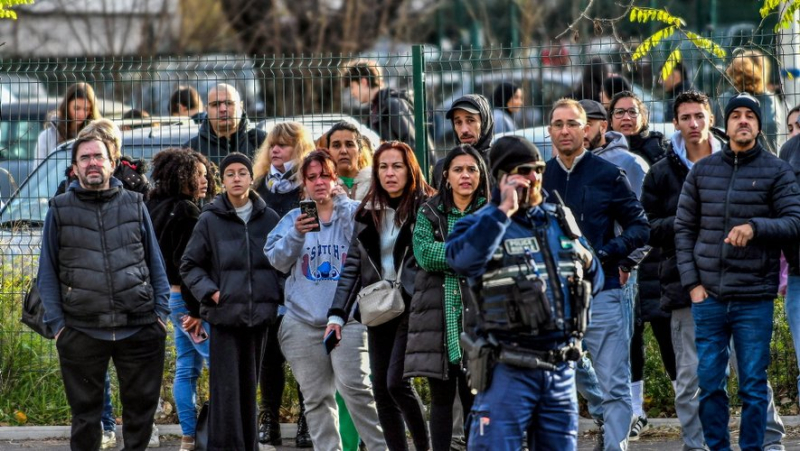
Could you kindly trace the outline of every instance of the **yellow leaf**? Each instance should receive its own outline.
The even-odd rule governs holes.
[[[681,53],[679,48],[677,48],[671,52],[662,68],[661,72],[662,80],[666,80],[670,75],[674,69],[677,63],[681,61],[682,57]]]

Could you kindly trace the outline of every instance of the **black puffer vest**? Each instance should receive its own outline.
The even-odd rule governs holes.
[[[66,326],[97,328],[107,328],[150,324],[156,321],[154,295],[142,239],[143,199],[141,194],[115,187],[104,191],[90,191],[75,189],[53,199],[51,204],[58,229],[59,253],[59,276]]]

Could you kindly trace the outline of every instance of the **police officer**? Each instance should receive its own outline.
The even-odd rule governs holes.
[[[461,340],[467,353],[470,385],[478,394],[473,406],[469,442],[469,449],[520,450],[525,432],[529,449],[577,450],[578,413],[574,384],[574,362],[580,355],[580,341],[585,330],[591,293],[603,286],[603,273],[596,258],[589,250],[569,210],[560,204],[543,203],[542,176],[545,165],[537,148],[523,138],[508,136],[498,140],[490,150],[491,172],[498,184],[493,191],[492,202],[473,215],[465,217],[456,224],[446,243],[447,262],[455,272],[469,278],[473,296],[465,297],[465,331]]]

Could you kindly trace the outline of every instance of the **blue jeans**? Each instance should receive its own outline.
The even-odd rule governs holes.
[[[477,395],[470,415],[469,450],[503,450],[516,451],[522,448],[523,433],[528,433],[528,449],[533,450],[577,450],[578,415],[573,364],[561,363],[556,371],[520,368],[500,363],[494,367],[490,387]]]
[[[170,292],[169,306],[171,310],[170,319],[173,324],[176,355],[176,369],[173,388],[173,395],[183,436],[195,436],[197,416],[196,403],[196,386],[203,367],[203,361],[208,361],[209,351],[209,341],[207,340],[199,344],[194,343],[188,332],[183,329],[180,318],[189,313],[180,293]],[[203,322],[203,329],[210,334],[209,323]]]
[[[742,401],[741,428],[739,444],[742,451],[761,450],[765,435],[767,408],[769,402],[767,388],[767,370],[770,360],[770,343],[773,326],[773,304],[771,300],[736,301],[724,302],[710,297],[701,302],[693,304],[692,311],[696,329],[696,346],[698,355],[699,403],[700,417],[707,446],[713,450],[730,450],[730,436],[728,428],[729,414],[729,401],[726,389],[728,363],[730,355],[729,344],[731,337],[738,357],[739,396]]]
[[[108,372],[106,372],[104,386],[104,391],[103,410],[101,419],[103,431],[116,431],[116,420],[113,411],[113,406],[111,400],[111,393],[110,376]]]
[[[630,343],[632,332],[632,311],[631,298],[623,294],[623,288],[604,290],[597,294],[592,301],[591,319],[584,341],[586,347],[590,353],[603,398],[604,435],[605,450],[612,451],[626,449],[632,416],[631,396]]]
[[[800,365],[800,276],[789,275],[788,282],[787,293],[785,297],[785,313],[790,329],[798,364]],[[800,393],[800,374],[797,381],[798,393]]]

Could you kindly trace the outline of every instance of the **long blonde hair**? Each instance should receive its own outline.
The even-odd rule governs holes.
[[[752,95],[760,95],[765,93],[767,80],[770,74],[770,63],[768,59],[760,50],[750,49],[736,53],[726,71],[726,74],[731,78],[734,88],[739,92],[746,92]]]
[[[295,122],[283,122],[275,125],[269,133],[267,138],[258,150],[255,157],[254,168],[254,178],[258,179],[269,174],[272,162],[271,149],[275,144],[286,144],[293,147],[292,158],[293,168],[299,169],[306,155],[315,149],[315,144],[312,139],[309,132],[301,123]]]

